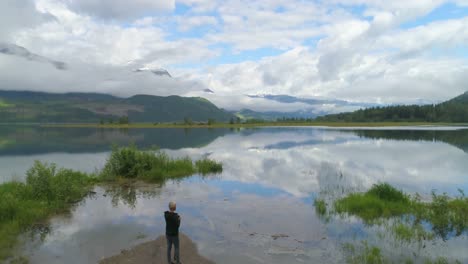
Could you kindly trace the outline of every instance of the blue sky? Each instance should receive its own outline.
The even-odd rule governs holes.
[[[0,81],[9,84],[8,89],[18,88],[59,92],[66,91],[94,91],[124,96],[140,93],[163,95],[202,96],[227,109],[251,108],[255,110],[297,111],[309,107],[300,103],[288,104],[246,95],[283,94],[299,97],[339,99],[349,101],[387,104],[443,101],[464,92],[468,77],[468,2],[464,0],[422,0],[416,1],[346,0],[314,1],[292,0],[164,0],[159,1],[147,0],[130,1],[120,0],[19,0],[0,3],[0,43],[21,47],[43,59],[28,61],[20,54],[0,54]],[[166,68],[174,78],[170,79],[150,75],[150,69]],[[344,111],[339,105],[323,105],[309,111]],[[69,66],[66,70],[46,67],[42,64],[59,60]],[[131,74],[137,69],[148,70],[148,74]],[[30,77],[24,78],[24,71],[30,72]],[[212,94],[205,93],[206,88],[212,90]]]

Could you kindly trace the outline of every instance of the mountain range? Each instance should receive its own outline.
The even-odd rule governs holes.
[[[6,123],[90,123],[103,121],[116,120],[121,117],[127,117],[132,122],[177,122],[189,119],[193,121],[206,121],[211,118],[220,121],[227,121],[234,116],[230,113],[219,108],[208,100],[200,97],[190,97],[170,96],[166,97],[147,95],[137,95],[127,98],[116,97],[111,95],[95,93],[67,93],[61,94],[25,91],[0,91],[0,122]]]

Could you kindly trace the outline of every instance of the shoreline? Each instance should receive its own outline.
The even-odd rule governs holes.
[[[166,254],[167,250],[166,239],[163,234],[154,240],[142,243],[131,248],[122,250],[120,253],[100,260],[98,264],[121,264],[158,263],[167,263]],[[198,250],[196,244],[186,235],[181,233],[179,234],[180,246],[180,262],[186,264],[214,264],[216,263],[198,254]],[[174,253],[174,247],[172,251]]]
[[[74,128],[92,128],[115,129],[146,128],[153,128],[158,129],[165,128],[182,128],[186,129],[207,128],[246,128],[269,127],[349,127],[409,127],[413,126],[428,127],[442,127],[446,126],[451,127],[468,127],[468,123],[443,123],[421,122],[299,122],[295,123],[269,122],[263,123],[254,123],[250,124],[246,123],[238,124],[227,124],[223,123],[210,125],[206,124],[195,124],[191,125],[179,124],[158,124],[146,123],[124,124],[101,124],[87,123],[65,124],[38,124],[42,127]]]

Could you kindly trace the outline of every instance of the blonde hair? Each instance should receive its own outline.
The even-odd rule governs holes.
[[[170,201],[168,206],[171,211],[175,211],[176,209],[176,203],[174,201]]]

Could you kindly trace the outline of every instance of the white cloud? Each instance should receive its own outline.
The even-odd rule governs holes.
[[[199,27],[202,26],[215,26],[219,23],[218,22],[216,18],[212,16],[189,16],[191,17],[181,16],[183,17],[178,17],[179,30],[183,31],[187,31],[193,28]]]
[[[175,8],[175,0],[134,0],[130,1],[124,0],[101,0],[97,1],[93,0],[62,0],[70,9],[80,13],[82,13],[98,17],[104,19],[127,20],[132,20],[150,14],[171,11]]]
[[[0,41],[9,41],[15,33],[19,30],[37,25],[54,18],[49,13],[43,13],[38,11],[33,0],[4,0],[0,2]]]
[[[247,108],[270,110],[280,109],[290,111],[306,107],[302,104],[287,104],[245,97],[244,94],[286,94],[303,97],[327,97],[359,101],[394,103],[412,102],[416,100],[439,101],[456,95],[466,90],[467,59],[454,50],[465,48],[468,41],[468,21],[466,17],[425,23],[411,28],[401,27],[402,23],[414,21],[448,2],[443,0],[399,1],[361,0],[316,2],[310,1],[260,0],[248,1],[178,0],[183,9],[173,13],[175,1],[109,1],[21,0],[0,2],[0,39],[8,45],[19,45],[40,57],[53,61],[62,61],[71,67],[68,71],[59,73],[53,68],[0,55],[0,79],[8,81],[9,87],[29,87],[36,90],[89,90],[129,95],[136,92],[206,96],[220,106],[228,109]],[[162,83],[153,76],[133,76],[131,70],[145,68],[166,68],[176,78],[167,83]],[[258,49],[273,49],[278,55],[261,57]],[[227,64],[221,62],[232,56],[236,57],[236,63]],[[205,88],[213,90],[215,94],[198,93]],[[449,1],[460,6],[464,1]],[[244,56],[245,50],[254,57]],[[32,78],[24,78],[25,71]]]

